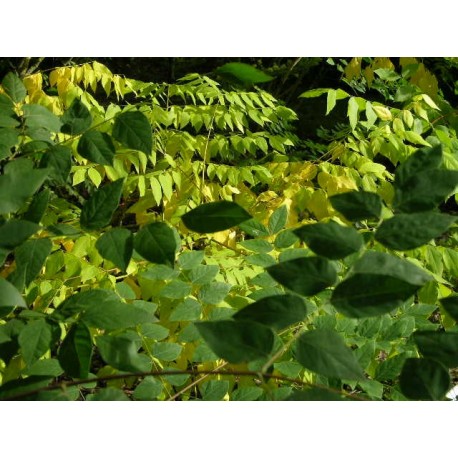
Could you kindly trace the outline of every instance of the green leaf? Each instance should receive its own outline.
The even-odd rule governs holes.
[[[97,393],[88,395],[86,398],[87,401],[130,401],[126,394],[120,389],[111,387],[100,389]]]
[[[100,229],[109,224],[113,215],[119,204],[123,187],[124,179],[119,179],[96,190],[84,204],[81,213],[80,222],[82,226],[88,229]]]
[[[115,155],[115,147],[111,138],[108,134],[97,131],[88,131],[83,134],[78,143],[77,150],[79,155],[95,163],[103,165],[108,165],[112,166]]]
[[[252,218],[244,209],[234,202],[226,201],[220,201],[201,205],[190,211],[182,216],[182,221],[188,229],[200,233],[209,233],[216,232],[232,228]]]
[[[222,320],[224,321],[204,322],[194,323],[203,338],[215,354],[231,363],[241,363],[267,357],[273,349],[274,339],[274,335],[271,329],[261,324],[248,321],[237,321]]]
[[[307,369],[322,375],[343,379],[360,380],[364,380],[364,373],[352,351],[346,346],[344,341],[341,336],[332,330],[324,329],[317,329],[305,332],[299,337],[296,343],[294,353],[297,361]]]
[[[300,391],[296,390],[285,400],[288,401],[346,401],[349,399],[333,391],[322,388],[316,387],[311,387]]]
[[[27,94],[26,88],[20,78],[15,74],[11,72],[8,72],[2,81],[2,86],[5,92],[13,101],[17,103],[22,102],[25,98]]]
[[[257,322],[273,328],[275,330],[280,330],[300,321],[302,321],[308,313],[307,303],[301,297],[288,294],[265,297],[251,304],[238,311],[232,318],[236,320],[249,320]]]
[[[39,224],[41,220],[45,213],[49,202],[50,194],[51,194],[49,189],[44,189],[44,190],[35,195],[32,200],[27,210],[23,215],[23,219]]]
[[[115,303],[122,303],[120,299],[113,290],[102,289],[94,289],[75,293],[63,301],[56,312],[66,318],[74,316],[74,315],[91,307],[106,303],[110,304]]]
[[[185,251],[180,254],[178,258],[178,263],[183,270],[189,270],[194,268],[201,264],[205,256],[205,252],[203,251]]]
[[[194,299],[188,298],[176,306],[169,318],[170,321],[193,321],[199,319],[201,315],[202,309],[201,304]]]
[[[337,280],[337,273],[334,265],[325,258],[317,257],[308,257],[306,258],[299,258],[287,261],[271,266],[267,268],[268,273],[277,281],[284,286],[297,293],[306,296],[311,296],[333,285]]]
[[[24,286],[28,286],[40,272],[47,258],[51,252],[52,246],[52,242],[48,239],[40,238],[42,239],[35,239],[27,241],[18,247],[15,251],[16,269],[13,274],[14,278],[24,278]]]
[[[150,123],[147,117],[142,112],[136,111],[130,111],[122,113],[116,117],[112,133],[114,138],[125,146],[137,150],[144,152],[148,156],[150,156],[152,148],[152,131]]]
[[[328,115],[332,110],[335,107],[336,103],[337,95],[337,91],[333,89],[330,89],[327,94],[327,102],[326,115]]]
[[[51,132],[59,132],[62,125],[61,120],[53,113],[45,107],[41,105],[35,104],[27,104],[22,106],[23,114],[25,121],[25,125],[30,129],[44,129]]]
[[[16,212],[27,200],[31,196],[37,191],[47,177],[48,171],[46,170],[31,170],[11,169],[7,168],[4,175],[0,176],[0,213],[7,213]]]
[[[288,229],[281,231],[276,237],[274,243],[275,248],[280,249],[288,248],[299,240],[297,236],[295,234],[293,230]]]
[[[145,337],[156,340],[162,340],[166,338],[169,334],[169,329],[155,323],[145,323],[141,325],[141,334]]]
[[[155,222],[145,226],[134,236],[134,248],[142,257],[151,262],[159,264],[164,264],[173,268],[175,260],[175,254],[178,248],[173,230],[165,223],[161,222]]]
[[[416,344],[420,352],[424,357],[436,360],[442,363],[445,367],[452,368],[458,367],[458,333],[450,332],[422,331],[416,331],[413,335]]]
[[[134,390],[133,395],[134,400],[139,401],[150,401],[156,399],[162,393],[163,387],[162,383],[154,377],[150,376],[146,376],[143,380]]]
[[[25,373],[28,375],[45,376],[59,377],[64,371],[60,365],[57,359],[42,359],[37,361],[27,369]]]
[[[5,159],[10,156],[11,152],[11,148],[16,145],[17,145],[19,137],[18,138],[18,133],[15,129],[5,128],[0,128],[0,160]]]
[[[348,221],[356,222],[367,219],[379,218],[382,210],[382,201],[379,195],[370,192],[360,191],[352,191],[334,195],[330,197],[330,201],[333,207],[343,215]]]
[[[332,305],[341,313],[349,317],[355,318],[370,317],[385,314],[399,307],[411,296],[419,289],[419,286],[410,284],[401,279],[385,275],[356,273],[339,283],[333,292],[331,298]]]
[[[239,228],[247,234],[253,237],[258,237],[269,236],[270,234],[267,228],[261,223],[254,218],[250,218],[250,219],[246,221],[239,224]]]
[[[448,371],[437,361],[429,359],[424,359],[408,358],[405,362],[400,377],[400,387],[403,394],[408,398],[418,400],[443,400],[450,384],[450,377]]]
[[[212,282],[201,287],[199,294],[199,299],[203,302],[207,304],[216,305],[223,301],[231,289],[231,285],[223,282]]]
[[[419,247],[427,243],[434,238],[441,236],[455,222],[457,218],[450,215],[433,212],[419,212],[421,213],[398,214],[391,218],[384,220],[376,232],[375,239],[390,249],[402,251],[409,250]]]
[[[234,390],[230,395],[230,401],[254,401],[260,398],[264,392],[263,388],[257,387],[244,387]]]
[[[251,251],[253,251],[261,253],[267,253],[273,250],[273,245],[265,240],[259,239],[254,239],[252,240],[245,240],[241,242],[239,242],[243,247]]]
[[[152,353],[154,357],[162,361],[168,361],[168,362],[176,360],[180,354],[182,350],[182,346],[180,344],[169,342],[158,342],[153,345]]]
[[[98,251],[102,257],[110,261],[123,272],[125,272],[129,264],[133,251],[133,234],[128,229],[122,228],[112,228],[99,237],[95,245]]]
[[[91,126],[92,122],[92,117],[89,111],[85,105],[79,100],[75,99],[70,106],[61,117],[61,120],[63,124],[61,128],[61,132],[67,134],[74,135],[81,134]]]
[[[11,397],[12,398],[17,397],[21,400],[31,400],[26,397],[21,395],[29,392],[35,390],[48,386],[52,382],[53,378],[48,376],[37,376],[33,375],[24,379],[19,379],[11,380],[7,382],[2,384],[0,388],[0,399],[6,400]]]
[[[192,289],[192,285],[189,284],[180,280],[172,280],[169,284],[165,285],[158,294],[161,297],[172,299],[182,299],[189,295]]]
[[[288,211],[287,207],[284,205],[276,209],[272,214],[269,219],[268,226],[269,233],[273,235],[283,229],[287,221]]]
[[[13,307],[17,306],[19,307],[26,308],[27,306],[22,296],[18,290],[9,282],[0,276],[0,307]]]
[[[221,401],[225,397],[228,392],[229,388],[229,381],[225,380],[211,380],[205,382],[201,384],[200,388],[200,392],[202,396],[202,401]]]
[[[39,226],[36,224],[29,221],[22,220],[16,219],[11,219],[0,226],[0,248],[13,249],[21,244],[27,240],[32,235],[39,230]]]
[[[28,322],[19,335],[18,340],[23,358],[26,364],[30,366],[49,350],[53,339],[52,332],[52,327],[47,323],[45,319],[39,319]]]
[[[347,113],[352,130],[355,130],[358,119],[358,114],[359,108],[358,103],[355,97],[352,97],[349,99]]]
[[[273,77],[268,75],[260,70],[250,65],[243,63],[235,62],[227,63],[223,65],[216,69],[216,73],[226,78],[230,81],[234,81],[239,82],[245,85],[253,85],[268,82],[274,79]]]
[[[191,270],[188,275],[189,280],[194,284],[199,285],[203,285],[211,282],[215,278],[219,271],[219,267],[216,265],[199,265]]]
[[[360,250],[363,245],[363,236],[357,231],[351,227],[342,226],[333,221],[325,223],[318,223],[305,225],[293,231],[301,240],[305,242],[310,249],[317,254],[331,259],[340,259],[345,257]]]
[[[65,146],[57,145],[52,147],[44,153],[40,162],[40,168],[48,168],[48,177],[60,183],[65,184],[70,173],[72,162],[72,152],[70,148]]]
[[[456,321],[458,322],[458,294],[454,294],[441,299],[440,300],[441,304],[449,315]]]
[[[111,366],[122,371],[133,372],[141,371],[145,372],[151,369],[151,362],[147,356],[137,353],[138,349],[136,341],[135,342],[130,335],[122,334],[117,336],[107,335],[99,336],[96,341],[97,346],[104,361]]]
[[[395,194],[393,204],[394,208],[399,211],[409,213],[428,211],[433,209],[445,200],[455,189],[458,184],[458,171],[452,170],[427,170],[420,172],[409,178],[400,187],[399,183],[394,182]]]
[[[87,378],[89,374],[93,346],[90,331],[84,323],[77,323],[72,326],[62,343],[58,355],[58,359],[61,366],[67,375],[74,378]]]

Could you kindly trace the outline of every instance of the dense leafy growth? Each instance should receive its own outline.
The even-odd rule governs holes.
[[[343,87],[310,89],[300,95],[306,102],[325,96],[326,115],[343,106],[348,117],[345,125],[320,134],[322,139],[300,140],[293,129],[297,114],[262,88],[275,81],[274,75],[241,62],[226,63],[214,71],[221,82],[193,73],[171,83],[147,83],[116,75],[98,61],[19,76],[11,72],[2,79],[0,91],[0,399],[69,400],[445,400],[458,368],[458,262],[457,245],[458,127],[456,114],[438,87],[437,79],[418,59],[402,58],[396,68],[390,59],[327,60],[342,71]]]

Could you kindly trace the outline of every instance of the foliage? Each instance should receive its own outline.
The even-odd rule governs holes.
[[[97,61],[20,78],[11,72],[2,81],[0,92],[0,256],[2,263],[0,282],[0,398],[39,400],[181,400],[443,399],[451,384],[449,371],[458,365],[456,340],[457,216],[443,204],[455,199],[458,182],[458,150],[453,112],[434,84],[434,79],[417,61],[405,59],[399,75],[389,60],[353,60],[342,69],[351,88],[363,94],[368,87],[377,89],[387,103],[371,101],[341,89],[314,89],[301,94],[304,99],[326,95],[328,113],[345,100],[349,124],[346,134],[331,138],[324,156],[297,159],[291,126],[297,115],[257,85],[270,80],[267,74],[235,63],[219,70],[244,86],[224,88],[208,77],[192,74],[172,84],[145,83],[114,75]]]

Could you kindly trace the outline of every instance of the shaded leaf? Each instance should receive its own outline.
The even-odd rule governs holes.
[[[92,354],[92,340],[90,332],[86,325],[83,323],[77,323],[71,327],[60,347],[58,355],[58,359],[61,366],[65,371],[68,376],[76,378],[88,378]]]
[[[41,220],[46,211],[49,202],[50,194],[50,189],[44,189],[44,190],[35,195],[32,200],[27,210],[22,217],[24,219],[38,224]]]
[[[194,323],[203,338],[215,354],[231,363],[240,363],[255,360],[263,357],[267,357],[273,348],[274,340],[274,335],[271,329],[258,323],[247,321],[237,321],[222,320],[224,321],[204,322]]]
[[[237,81],[243,84],[248,85],[252,85],[266,82],[270,81],[274,78],[268,75],[260,70],[250,65],[244,63],[236,62],[227,63],[217,68],[216,73],[223,76],[227,78],[231,81]]]
[[[391,249],[400,251],[409,250],[419,247],[427,243],[434,238],[438,237],[448,230],[449,227],[455,222],[457,218],[450,215],[433,212],[419,212],[421,213],[398,214],[388,219],[384,220],[376,232],[375,236],[376,240]]]
[[[52,112],[45,107],[41,105],[35,104],[27,104],[22,106],[23,114],[25,121],[25,125],[30,129],[44,129],[51,132],[59,132],[62,125],[61,120]]]
[[[97,391],[97,393],[88,395],[86,398],[87,401],[130,401],[129,397],[120,389],[111,387],[107,387]]]
[[[161,222],[155,222],[145,226],[134,236],[134,248],[139,254],[147,260],[154,263],[167,265],[173,268],[175,260],[175,254],[178,248],[173,230],[165,223]]]
[[[333,285],[337,280],[337,273],[334,265],[325,258],[317,257],[309,257],[305,258],[299,258],[287,261],[271,266],[267,268],[268,273],[277,281],[284,286],[297,293],[302,295],[309,296],[313,295]]]
[[[111,138],[109,135],[103,132],[95,131],[89,131],[84,133],[78,142],[77,151],[79,155],[95,163],[103,165],[108,165],[112,166],[115,154],[115,147]]]
[[[36,232],[38,231],[39,227],[38,225],[29,221],[22,220],[16,219],[10,219],[0,226],[0,248],[13,249],[20,245]]]
[[[2,80],[2,86],[6,94],[16,103],[21,102],[26,98],[27,92],[26,88],[20,78],[15,74],[9,71]]]
[[[307,369],[322,375],[329,377],[335,377],[343,379],[358,380],[364,379],[364,373],[352,351],[346,346],[344,341],[341,336],[332,330],[324,329],[317,329],[305,332],[299,337],[296,343],[294,353],[297,361]]]
[[[26,308],[27,306],[22,296],[18,290],[8,281],[1,277],[0,278],[0,307],[12,307],[16,306]]]
[[[112,228],[99,237],[95,245],[100,255],[111,262],[122,271],[126,271],[133,252],[133,234],[128,229],[122,228]]]
[[[360,250],[363,245],[363,236],[357,231],[351,227],[342,226],[333,221],[325,223],[318,223],[305,225],[293,231],[301,240],[305,242],[310,249],[317,254],[331,259],[340,259],[345,257]]]
[[[331,196],[329,200],[334,208],[341,213],[344,217],[350,221],[355,222],[367,219],[379,218],[382,210],[382,201],[379,195],[374,193],[362,191],[351,191]]]
[[[441,299],[440,300],[441,304],[449,315],[456,321],[458,322],[458,294],[454,294]]]
[[[150,376],[147,376],[138,384],[133,393],[134,400],[139,401],[150,401],[155,399],[162,393],[163,387],[162,383],[154,377]]]
[[[285,227],[287,220],[288,214],[288,210],[286,206],[282,205],[273,212],[269,219],[268,225],[268,229],[270,234],[275,234]]]
[[[232,318],[236,320],[249,320],[257,322],[273,328],[275,330],[280,330],[300,321],[308,314],[307,304],[301,297],[288,294],[265,297],[245,307],[237,312]]]
[[[324,388],[313,387],[307,389],[294,391],[290,396],[285,399],[287,401],[345,401],[350,400],[342,395],[333,391],[324,389]]]
[[[119,204],[123,187],[124,179],[119,179],[96,190],[84,204],[81,213],[80,222],[82,226],[88,229],[100,229],[109,224],[113,215]]]
[[[201,314],[202,308],[201,304],[194,299],[188,298],[176,306],[169,318],[170,321],[193,321],[199,319]]]
[[[27,365],[30,366],[49,350],[53,339],[51,326],[47,323],[45,319],[39,319],[28,322],[19,335],[18,340],[23,358]]]
[[[450,384],[450,377],[447,369],[438,362],[430,359],[424,359],[408,358],[405,362],[400,375],[400,387],[403,394],[410,399],[421,400],[443,400]]]
[[[270,235],[268,229],[261,223],[253,218],[251,218],[239,224],[238,223],[239,228],[247,234],[253,237],[259,237],[266,236]]]
[[[441,362],[445,367],[450,368],[458,367],[458,333],[450,332],[422,331],[416,331],[413,335],[416,344],[421,354],[425,357]]]
[[[72,162],[72,152],[70,148],[61,145],[57,145],[50,148],[44,153],[40,162],[40,168],[48,168],[48,177],[62,184],[66,182],[71,170]]]
[[[200,233],[211,233],[229,229],[251,218],[250,214],[237,204],[229,201],[220,201],[200,205],[182,216],[182,221],[188,229]]]
[[[120,114],[116,117],[112,133],[113,137],[118,141],[129,148],[130,148],[144,152],[148,157],[151,153],[152,147],[152,131],[150,123],[147,117],[142,112],[136,111],[128,111]]]
[[[67,134],[74,135],[81,134],[91,126],[92,121],[92,117],[88,109],[79,99],[75,99],[70,106],[61,117],[61,120],[63,124],[61,128],[61,132]]]
[[[202,286],[199,292],[199,299],[203,302],[207,304],[216,305],[223,301],[231,289],[231,285],[223,282],[213,282]]]

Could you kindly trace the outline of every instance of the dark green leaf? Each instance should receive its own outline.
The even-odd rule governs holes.
[[[305,242],[310,249],[317,254],[331,259],[340,259],[358,251],[363,245],[363,236],[357,231],[351,227],[342,226],[333,221],[325,223],[318,223],[305,225],[293,231],[301,240]]]
[[[79,155],[95,163],[103,165],[108,165],[112,166],[115,153],[115,147],[110,136],[105,133],[97,131],[88,131],[82,135],[78,142],[77,151]]]
[[[226,395],[229,389],[229,381],[225,380],[211,380],[201,384],[200,389],[203,401],[221,401]]]
[[[119,179],[96,190],[86,202],[83,206],[81,213],[80,221],[82,226],[88,229],[100,229],[109,224],[113,215],[119,204],[123,187],[124,179]]]
[[[189,270],[194,268],[201,264],[205,256],[205,252],[203,251],[185,251],[180,254],[178,258],[178,263],[183,270]]]
[[[29,221],[22,220],[16,219],[11,219],[0,226],[0,248],[13,249],[18,246],[24,242],[39,229],[38,225]]]
[[[262,388],[253,386],[255,387],[245,387],[239,388],[233,391],[230,395],[230,401],[254,401],[260,398],[264,392]]]
[[[28,286],[40,272],[47,258],[51,252],[52,244],[50,240],[42,238],[40,239],[35,239],[27,241],[18,247],[15,251],[16,269],[13,274],[14,278],[20,278],[24,280],[24,283],[20,289],[24,286]]]
[[[133,395],[134,400],[139,401],[150,401],[155,399],[162,393],[163,387],[162,383],[154,377],[150,376],[146,376],[143,380],[134,390]]]
[[[332,305],[341,313],[349,317],[356,318],[368,317],[380,315],[387,313],[402,305],[411,296],[419,289],[419,286],[408,283],[404,280],[386,275],[381,275],[369,273],[355,273],[337,285],[332,294],[331,301]]]
[[[400,377],[400,385],[402,393],[408,398],[418,400],[443,400],[450,384],[450,377],[448,371],[437,361],[429,359],[420,359],[410,358],[405,361]]]
[[[236,320],[249,320],[257,322],[273,328],[275,330],[280,330],[300,321],[304,319],[308,312],[306,303],[301,297],[288,294],[283,295],[277,295],[263,298],[238,311],[233,317]]]
[[[254,239],[252,240],[247,240],[240,242],[240,246],[241,245],[248,250],[260,253],[267,253],[273,250],[273,245],[265,240],[259,239]]]
[[[246,261],[251,264],[263,267],[265,268],[273,265],[276,264],[276,259],[272,256],[266,253],[260,253],[252,255],[246,257]]]
[[[31,400],[26,396],[22,396],[27,393],[47,386],[52,382],[53,378],[48,376],[34,376],[36,375],[21,379],[11,380],[3,384],[0,388],[0,399],[4,399],[13,398],[13,400],[16,396],[18,400]]]
[[[94,289],[76,293],[69,297],[61,303],[58,309],[55,313],[58,313],[64,317],[71,317],[78,313],[91,307],[103,304],[118,304],[122,302],[114,291],[103,289]]]
[[[58,359],[60,364],[68,376],[76,378],[88,378],[92,354],[92,341],[90,331],[84,323],[77,323],[70,329],[61,345],[58,355]]]
[[[117,116],[114,124],[112,134],[115,139],[127,147],[144,152],[148,157],[151,153],[152,147],[152,131],[150,123],[147,117],[142,112],[136,111],[132,111],[128,112],[125,112]]]
[[[45,319],[32,320],[24,327],[19,335],[18,340],[21,350],[22,356],[26,364],[30,366],[49,350],[53,339],[51,326],[47,323]]]
[[[130,401],[126,394],[120,389],[111,387],[100,389],[97,393],[88,395],[86,398],[89,401]]]
[[[70,148],[65,146],[57,145],[52,147],[44,153],[40,162],[40,168],[48,168],[48,177],[62,184],[66,182],[71,170],[72,162],[72,152]]]
[[[50,196],[50,189],[44,189],[44,190],[36,194],[33,198],[26,212],[23,214],[23,219],[39,224],[41,220],[46,211],[48,204]]]
[[[5,213],[16,212],[27,200],[31,196],[37,191],[47,177],[48,171],[46,170],[31,170],[9,169],[11,170],[0,177],[0,213]]]
[[[193,321],[199,319],[201,315],[202,308],[201,304],[194,299],[188,298],[180,303],[173,311],[169,318],[170,321]]]
[[[180,354],[183,348],[180,344],[175,343],[171,342],[158,342],[153,345],[152,353],[154,357],[162,361],[168,361],[168,362],[176,360]]]
[[[349,399],[333,391],[324,389],[324,388],[313,387],[298,391],[294,391],[285,401],[345,401]]]
[[[16,306],[20,307],[25,308],[27,307],[25,302],[20,293],[11,283],[4,279],[5,278],[0,277],[0,307],[12,307]]]
[[[275,239],[274,244],[274,246],[278,249],[288,248],[299,240],[298,238],[292,230],[288,229],[287,229],[280,232]]]
[[[382,201],[379,195],[374,193],[362,191],[352,191],[334,195],[330,197],[330,201],[333,207],[343,215],[347,219],[350,221],[355,222],[367,219],[379,218],[382,210]]]
[[[200,233],[211,233],[229,229],[241,223],[250,219],[251,217],[244,209],[234,202],[226,201],[220,201],[201,205],[190,211],[182,216],[182,221],[188,229]]]
[[[63,373],[64,371],[60,365],[57,359],[42,359],[35,362],[31,367],[27,368],[26,373],[27,375],[46,376],[57,377]]]
[[[253,218],[251,218],[239,224],[238,223],[239,228],[247,234],[253,237],[258,237],[269,236],[270,234],[267,228],[261,223]]]
[[[190,281],[194,284],[199,285],[203,285],[211,282],[219,272],[219,267],[216,265],[199,265],[191,270],[188,275]]]
[[[53,113],[45,107],[41,105],[35,104],[27,104],[22,106],[23,114],[25,121],[25,125],[30,129],[44,129],[51,132],[59,132],[62,125],[61,120]]]
[[[396,170],[395,181],[395,187],[400,188],[405,188],[408,181],[413,177],[422,172],[434,170],[439,168],[442,162],[442,147],[440,144],[435,146],[422,148],[418,150],[413,154],[408,157],[406,161],[399,165]]]
[[[130,335],[123,334],[118,336],[108,335],[99,336],[96,342],[97,346],[104,361],[111,366],[119,370],[131,372],[142,371],[150,371],[151,363],[150,359],[145,356],[138,353],[138,349],[136,341],[132,339]]]
[[[439,300],[446,311],[454,320],[458,322],[458,294],[454,294],[441,299]]]
[[[0,161],[10,156],[11,152],[11,148],[18,143],[18,133],[15,129],[5,128],[0,128]]]
[[[133,235],[128,229],[122,228],[112,228],[99,237],[95,245],[100,255],[111,262],[122,271],[126,271],[133,252]]]
[[[414,340],[420,352],[424,357],[436,360],[440,362],[445,366],[449,368],[453,368],[458,367],[458,333],[448,332],[422,331],[418,331],[414,333]]]
[[[166,338],[169,334],[169,329],[165,327],[155,323],[150,323],[146,322],[140,326],[141,334],[145,337],[156,340],[162,340]]]
[[[61,120],[63,124],[61,128],[61,132],[67,134],[74,135],[81,134],[91,126],[92,121],[92,117],[89,111],[85,105],[79,100],[75,99],[70,106],[61,117]]]
[[[155,222],[145,226],[134,236],[134,248],[142,257],[149,261],[154,263],[167,265],[173,268],[175,260],[175,254],[178,248],[174,233],[170,227],[166,223],[160,222]]]
[[[383,221],[377,230],[375,236],[376,240],[391,249],[400,251],[409,250],[419,247],[427,243],[432,239],[438,237],[448,230],[449,227],[454,223],[457,218],[450,215],[433,212],[422,212],[420,213],[398,214],[391,218]]]
[[[223,282],[212,282],[201,287],[199,294],[199,299],[203,302],[207,304],[216,305],[223,301],[231,289],[231,285]]]
[[[285,227],[285,223],[286,225],[288,214],[288,208],[284,205],[276,209],[269,218],[268,227],[270,234],[275,234]]]
[[[235,62],[225,64],[217,69],[216,72],[220,75],[227,78],[231,81],[235,81],[247,85],[252,85],[266,82],[270,81],[274,78],[268,75],[260,70],[250,65],[243,63]]]
[[[341,336],[332,330],[322,329],[317,329],[303,333],[296,342],[295,349],[295,356],[298,362],[307,369],[322,375],[343,379],[360,380],[364,379],[364,373],[352,351],[346,346],[344,341]]]
[[[26,88],[20,78],[15,74],[10,72],[5,75],[2,81],[2,86],[6,94],[16,103],[21,102],[26,98],[27,92]]]
[[[224,321],[204,322],[194,323],[203,338],[215,354],[231,363],[239,363],[251,361],[260,358],[267,357],[273,349],[274,339],[274,335],[271,329],[265,326],[255,322],[245,321],[237,321],[222,320]]]
[[[297,293],[302,295],[309,296],[313,295],[333,285],[337,280],[337,273],[334,265],[325,258],[317,257],[309,257],[305,258],[299,258],[287,261],[271,266],[267,268],[268,273],[277,281],[284,286]]]
[[[395,184],[395,194],[393,202],[394,208],[399,211],[409,213],[428,211],[433,209],[445,200],[455,189],[458,184],[458,171],[450,170],[431,170],[420,172],[406,180],[402,187]]]
[[[157,294],[161,297],[165,297],[171,299],[182,299],[189,295],[192,289],[192,285],[189,284],[180,280],[173,280],[160,290],[162,291]]]

